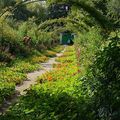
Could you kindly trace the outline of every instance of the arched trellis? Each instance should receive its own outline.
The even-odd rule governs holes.
[[[109,30],[113,30],[115,28],[114,25],[106,16],[102,15],[102,13],[94,8],[95,7],[88,5],[86,0],[52,0],[54,1],[51,0],[50,3],[52,4],[56,3],[54,4],[58,3],[56,4],[63,2],[61,3],[66,3],[72,5],[70,6],[74,6],[78,8],[78,9],[82,9],[81,8],[88,13],[93,17],[94,17],[96,21],[97,21],[99,25],[105,29]]]
[[[48,20],[46,21],[41,24],[40,25],[38,28],[38,30],[44,30],[45,31],[49,29],[49,26],[52,27],[50,26],[56,23],[58,23],[58,24],[62,22],[62,23],[67,24],[67,23],[71,23],[75,25],[77,25],[78,32],[79,31],[84,30],[88,30],[88,28],[81,20],[80,24],[79,22],[69,18],[58,18],[60,19],[56,19]],[[61,29],[61,26],[60,27]],[[64,27],[64,26],[63,25],[63,27]],[[79,26],[79,27],[78,28],[78,26]],[[71,28],[71,30],[72,30],[72,29]]]
[[[87,12],[97,20],[95,21],[98,21],[101,26],[105,28],[109,29],[113,28],[113,24],[103,15],[93,7],[85,3],[87,2],[83,1],[80,1],[80,2],[73,0],[65,0],[67,1],[64,0],[63,2],[67,2],[67,3],[72,5],[73,6],[77,6],[75,7],[81,8]],[[48,1],[46,0],[36,0],[32,1],[28,0],[27,1],[23,1],[15,5],[14,8],[10,8],[2,13],[1,13],[0,17],[4,15],[7,11],[11,11],[12,12],[16,10],[18,6],[22,5],[23,4],[28,4],[36,2],[44,1]],[[63,1],[61,0],[62,1],[57,0],[54,2],[57,3],[61,2]]]
[[[38,0],[30,1],[32,0],[28,0],[26,1],[22,1],[14,5],[13,8],[9,8],[4,11],[4,12],[0,14],[0,18],[7,12],[9,11],[14,12],[19,6],[28,4],[38,2],[47,1],[45,0]],[[8,16],[4,16],[6,17],[3,17],[2,21],[4,21],[6,19],[7,19]],[[3,22],[2,23],[2,29],[3,27]],[[3,35],[3,30],[2,33]]]
[[[40,25],[38,29],[38,30],[42,29],[43,31],[47,31],[48,25],[56,23],[64,22],[65,23],[69,22],[70,23],[76,24],[76,25],[80,27],[76,29],[79,29],[79,32],[81,30],[82,31],[84,29],[88,29],[85,25],[76,21],[72,19],[66,18],[59,18],[61,19],[56,19],[48,20],[44,22],[41,24]],[[13,12],[17,9],[17,7],[21,6],[19,5],[24,5],[37,2],[45,1],[47,0],[36,0],[32,1],[26,0],[28,1],[23,1],[19,3],[18,3],[12,8],[5,11],[4,10],[4,13],[1,14],[0,17],[5,14],[5,12],[10,11]],[[64,30],[69,29],[70,30],[70,28],[63,27],[63,28],[60,27],[52,30],[56,33],[58,33],[58,31],[61,32],[62,31],[66,31]],[[5,19],[8,17],[6,16],[4,19]],[[72,31],[72,28],[71,30]]]
[[[22,5],[24,5],[32,3],[45,1],[47,0],[36,0],[32,1],[28,0],[26,1],[22,1],[16,4],[14,4],[16,5],[12,7],[14,8],[9,8],[5,10],[5,11],[0,14],[0,18],[1,17],[8,11],[14,12],[17,8],[18,7]]]
[[[112,30],[111,29],[113,30],[114,26],[110,21],[111,20],[109,20],[103,15],[93,7],[89,5],[84,1],[80,1],[80,2],[73,0],[65,0],[67,1],[64,0],[63,3],[67,2],[67,4],[69,4],[73,6],[75,6],[79,9],[81,9],[81,8],[85,11],[89,13],[92,17],[94,17],[97,22],[104,28],[108,30]],[[23,4],[28,4],[36,2],[44,1],[48,1],[46,0],[36,0],[32,1],[26,0],[28,1],[23,1],[15,5],[14,7],[7,10],[3,12],[0,16],[0,17],[4,15],[5,13],[5,12],[9,11],[14,12],[17,8],[19,6]],[[61,0],[62,1],[56,0],[55,0],[55,3],[60,4],[58,3],[63,1]],[[6,19],[6,18],[7,17],[3,18]]]
[[[113,29],[113,24],[103,15],[93,7],[89,5],[84,1],[80,1],[80,2],[73,0],[67,0],[65,1],[66,0],[63,1],[64,3],[67,2],[67,3],[72,5],[73,6],[77,6],[75,7],[81,8],[87,12],[96,19],[96,22],[97,20],[99,24],[103,27],[107,29]],[[8,11],[12,11],[12,12],[17,9],[17,7],[23,4],[29,4],[30,3],[44,1],[48,1],[46,0],[36,0],[32,1],[26,0],[28,1],[23,1],[15,5],[14,8],[9,9],[3,12],[0,16],[1,17],[4,13]],[[55,3],[63,2],[61,1],[63,0],[60,1],[58,0],[55,0]]]

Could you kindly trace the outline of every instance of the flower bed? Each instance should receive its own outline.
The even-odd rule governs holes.
[[[15,89],[15,85],[20,84],[25,80],[27,79],[27,77],[26,73],[41,69],[42,68],[40,64],[42,62],[44,62],[48,60],[48,57],[47,56],[51,56],[55,56],[57,52],[51,51],[46,50],[47,55],[46,57],[45,55],[42,54],[38,55],[34,55],[28,58],[24,59],[20,59],[20,58],[15,60],[12,65],[8,67],[6,63],[0,62],[0,89],[1,87],[0,92],[0,104],[2,104],[3,100],[8,96],[12,94]],[[56,49],[62,48],[59,46],[54,48],[53,49],[53,50]]]
[[[31,119],[51,120],[64,120],[62,119],[69,120],[73,119],[75,120],[77,119],[79,115],[78,112],[80,112],[83,107],[82,105],[84,101],[83,102],[84,96],[83,98],[80,91],[81,90],[77,88],[80,87],[81,83],[81,81],[78,81],[78,72],[75,56],[74,54],[69,56],[60,58],[60,60],[58,57],[58,59],[60,63],[56,65],[54,63],[54,70],[46,73],[38,78],[38,84],[34,86],[29,90],[25,96],[21,97],[20,101],[15,105],[14,105],[4,118],[9,118],[9,120],[19,118],[19,120],[26,119],[33,120]],[[73,47],[68,47],[67,50],[72,49],[73,53],[74,51]],[[68,63],[66,60],[66,59],[70,59],[72,61]],[[80,96],[80,100],[78,102],[78,100]]]

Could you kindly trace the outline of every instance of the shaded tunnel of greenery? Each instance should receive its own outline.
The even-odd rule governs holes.
[[[3,120],[27,120],[66,120],[119,120],[120,116],[120,44],[120,13],[119,15],[120,4],[119,0],[51,0],[47,0],[44,4],[40,3],[40,0],[30,1],[13,0],[13,3],[8,4],[3,1],[0,4],[4,3],[1,8],[0,21],[0,104],[12,94],[15,92],[15,85],[25,80],[27,72],[30,72],[39,69],[39,63],[43,62],[49,59],[49,57],[54,56],[58,52],[59,52],[64,48],[61,46],[57,47],[60,43],[60,33],[62,32],[69,31],[76,34],[73,46],[68,46],[62,56],[55,60],[60,64],[54,66],[54,70],[46,73],[38,78],[37,85],[33,86],[28,90],[26,95],[20,97],[19,101],[10,107],[10,108],[5,114],[1,114],[0,119]],[[65,11],[70,6],[69,12],[61,17],[61,13]],[[48,14],[54,13],[52,17]]]

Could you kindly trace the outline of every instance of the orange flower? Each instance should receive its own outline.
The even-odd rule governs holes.
[[[48,76],[47,78],[49,82],[50,81],[53,79],[52,76]]]

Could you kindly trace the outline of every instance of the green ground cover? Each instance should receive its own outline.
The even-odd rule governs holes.
[[[57,49],[59,53],[63,48],[63,46],[56,46],[58,47],[54,47],[53,50],[48,50],[50,51],[46,54],[49,56],[47,56],[41,53],[38,54],[40,55],[33,55],[27,58],[22,59],[18,58],[17,58],[10,64],[5,63],[1,62],[0,67],[0,87],[1,85],[0,90],[0,104],[2,104],[2,103],[8,96],[12,95],[15,91],[15,85],[20,84],[22,84],[23,81],[27,79],[27,75],[25,75],[29,72],[31,72],[37,70],[42,69],[41,65],[39,64],[42,62],[44,62],[48,60],[50,56],[53,56],[53,52],[55,57],[56,53],[56,52],[52,51],[55,49],[56,51]],[[47,49],[45,52],[48,51]]]
[[[78,73],[77,62],[76,60],[74,47],[68,47],[66,51],[63,56],[57,59],[60,63],[56,65],[54,65],[55,70],[46,73],[39,77],[38,78],[38,84],[34,86],[29,90],[28,91],[26,95],[21,97],[18,103],[17,103],[11,107],[11,108],[5,116],[2,116],[2,120],[6,119],[7,120],[11,120],[15,119],[22,120],[68,120],[77,120],[80,116],[84,118],[83,112],[85,115],[86,109],[82,107],[84,107],[83,102],[84,104],[86,98],[88,98],[81,94],[83,93],[79,87],[81,86],[81,81],[78,81]],[[87,105],[87,101],[86,99],[86,103]],[[81,113],[78,112],[82,111],[81,112]],[[70,62],[67,61],[69,60]]]

